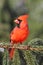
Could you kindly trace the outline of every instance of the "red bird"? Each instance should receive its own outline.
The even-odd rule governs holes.
[[[13,21],[17,24],[15,27],[11,32],[10,36],[11,44],[15,45],[13,44],[20,44],[18,43],[22,44],[23,40],[24,42],[28,36],[29,33],[28,22],[27,23],[28,14],[23,15],[19,16],[16,20]],[[10,59],[12,59],[14,55],[14,48],[11,48],[9,52]]]

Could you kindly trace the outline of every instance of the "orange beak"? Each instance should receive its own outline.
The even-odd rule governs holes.
[[[19,21],[17,19],[13,21],[16,23],[19,24]]]

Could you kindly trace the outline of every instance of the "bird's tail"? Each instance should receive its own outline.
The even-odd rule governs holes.
[[[9,51],[9,58],[12,59],[13,59],[14,55],[15,50],[14,52],[15,49],[14,48],[10,48]]]

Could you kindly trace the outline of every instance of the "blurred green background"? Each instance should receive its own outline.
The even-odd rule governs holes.
[[[27,9],[28,7],[29,16],[28,21],[30,32],[30,34],[27,40],[25,41],[27,42],[35,38],[39,38],[43,39],[43,0],[27,0],[26,3]],[[4,7],[5,0],[0,0],[0,41],[7,41],[5,42],[9,41],[9,39],[10,31],[9,33],[10,27],[9,23],[10,17],[9,12],[7,11],[4,12],[3,9],[3,5]],[[17,2],[16,1],[18,2],[18,0],[9,0],[9,4],[11,9],[12,7],[15,8],[16,4],[13,4]],[[4,23],[2,19],[5,19],[5,21]]]
[[[23,0],[0,0],[0,42],[9,42],[10,39],[9,38],[10,37],[10,27],[11,25],[10,25],[11,24],[10,21],[13,22],[13,20],[12,19],[16,17],[16,15],[18,15],[19,14],[20,15],[21,12],[23,10],[20,8],[20,9],[17,6],[20,6],[16,4],[20,4],[20,1],[22,2]],[[31,41],[32,39],[39,38],[43,40],[43,0],[25,0],[26,2],[25,2],[25,5],[27,7],[28,10],[29,18],[28,18],[28,25],[29,25],[29,29],[30,29],[30,35],[28,36],[28,39],[24,43],[27,44],[27,42]],[[25,54],[25,58],[27,62],[27,65],[36,65],[36,64],[33,63],[33,60],[35,61],[35,59],[31,59],[34,58],[34,56],[30,53],[31,51],[24,51],[24,54]],[[16,50],[17,52],[15,53],[15,55],[14,55],[14,62],[13,63],[15,63],[15,65],[20,65],[20,57],[19,57],[18,51]],[[40,53],[39,54],[37,52],[36,55],[38,58],[35,57],[36,59],[39,59],[39,61],[37,60],[37,62],[39,63],[40,62],[40,58],[42,58],[42,60],[41,60],[43,62],[42,60],[43,60],[43,54],[42,55]],[[9,4],[9,6],[11,10],[10,12],[8,11],[9,9],[7,10],[7,8],[6,7],[8,6],[8,4]],[[18,13],[15,14],[15,13],[12,13],[12,16],[10,16],[11,11],[14,12],[14,11]],[[5,60],[4,65],[5,65],[6,62],[6,58],[4,59]],[[7,54],[6,52],[4,56],[6,56]],[[37,65],[39,65],[38,63]],[[11,64],[14,65],[14,64]],[[9,3],[7,4],[7,3]],[[13,15],[15,15],[13,16]],[[34,42],[35,43],[35,41]],[[38,43],[36,42],[38,44]],[[29,64],[29,63],[31,63]],[[23,6],[22,6],[23,7]],[[4,7],[5,7],[5,8]],[[17,8],[16,7],[17,7]],[[6,8],[6,9],[5,8]],[[28,43],[29,44],[29,43]],[[33,44],[34,45],[34,44]],[[36,45],[35,45],[36,46]],[[9,58],[8,58],[9,59]],[[8,60],[9,61],[9,60]],[[36,62],[35,62],[36,63]],[[43,64],[42,65],[43,65]]]

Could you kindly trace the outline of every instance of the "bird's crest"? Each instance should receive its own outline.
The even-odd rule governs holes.
[[[26,15],[22,15],[17,18],[21,20],[26,20],[28,18],[28,14],[24,14]]]

